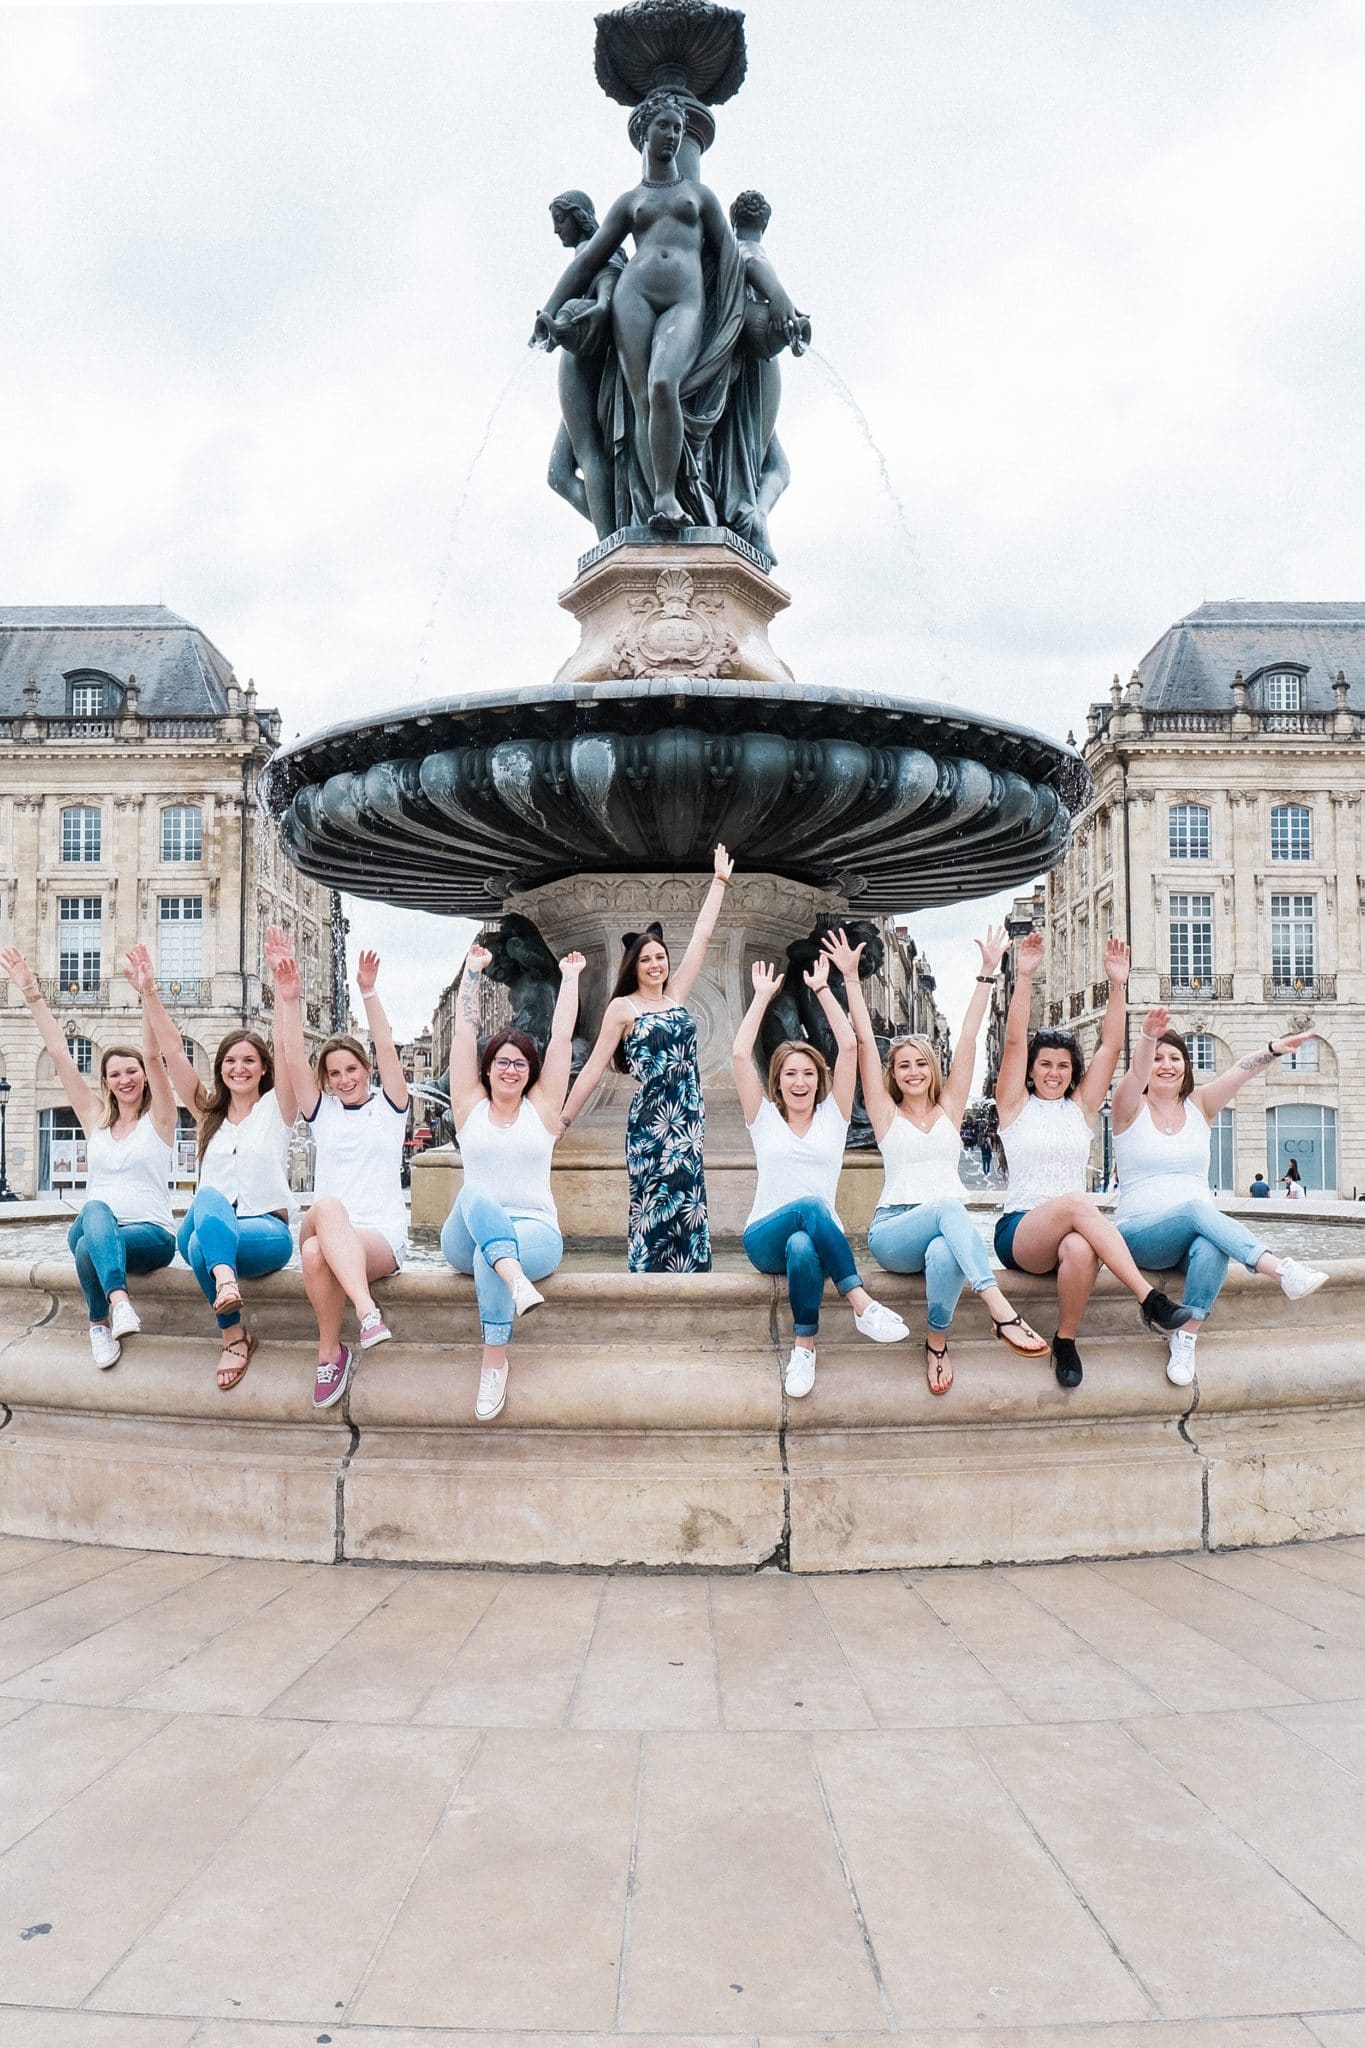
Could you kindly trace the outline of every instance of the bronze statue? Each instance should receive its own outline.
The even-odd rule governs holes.
[[[732,384],[723,421],[708,450],[714,473],[714,492],[720,520],[775,560],[768,532],[767,516],[790,482],[790,466],[774,431],[782,388],[777,356],[786,348],[799,357],[811,341],[810,317],[798,312],[777,276],[762,242],[772,211],[762,192],[750,189],[738,194],[729,211],[744,266],[746,295],[743,343],[732,362]]]
[[[616,526],[611,462],[604,445],[598,418],[598,403],[610,332],[612,298],[626,259],[619,247],[599,270],[584,297],[566,300],[550,323],[545,347],[560,350],[558,389],[562,418],[551,454],[547,478],[551,488],[593,524],[599,538],[605,538]],[[554,232],[569,249],[577,249],[596,235],[599,225],[590,199],[582,191],[568,190],[549,202]]]
[[[852,945],[864,947],[859,963],[859,981],[866,981],[879,971],[885,960],[885,945],[877,922],[840,915],[822,915],[807,936],[794,941],[787,947],[787,962],[782,987],[764,1015],[760,1029],[760,1046],[764,1059],[769,1060],[779,1044],[791,1041],[812,1043],[832,1067],[838,1052],[834,1037],[816,999],[805,982],[804,975],[823,955],[821,942],[828,932],[843,927]],[[871,1149],[876,1142],[858,1085],[847,1140],[848,1149]],[[829,987],[840,1007],[847,1011],[847,996],[840,979],[830,976]]]

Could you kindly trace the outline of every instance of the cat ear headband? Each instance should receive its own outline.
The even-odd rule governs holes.
[[[663,929],[658,920],[649,924],[643,932],[628,932],[622,935],[622,944],[624,951],[629,952],[637,943],[646,938],[653,938],[662,944],[664,940]]]

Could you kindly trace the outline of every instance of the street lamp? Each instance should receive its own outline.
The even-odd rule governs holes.
[[[6,1132],[7,1111],[11,1085],[7,1078],[0,1077],[0,1201],[15,1201],[19,1199],[18,1193],[9,1186],[7,1175]]]

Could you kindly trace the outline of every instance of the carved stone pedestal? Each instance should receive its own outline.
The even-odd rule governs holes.
[[[768,624],[791,600],[762,567],[766,559],[726,530],[715,530],[714,537],[667,543],[637,543],[615,536],[584,558],[576,581],[557,601],[579,621],[582,637],[579,647],[557,674],[556,683],[688,677],[792,683],[794,675],[768,644]],[[687,529],[692,535],[711,534],[711,529]]]

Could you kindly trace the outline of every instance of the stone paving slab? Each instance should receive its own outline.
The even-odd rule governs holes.
[[[27,1540],[0,1553],[0,2048],[691,2048],[1365,2048],[1365,1544],[1334,1542],[1237,1555],[816,1578],[449,1571],[188,1559]]]

